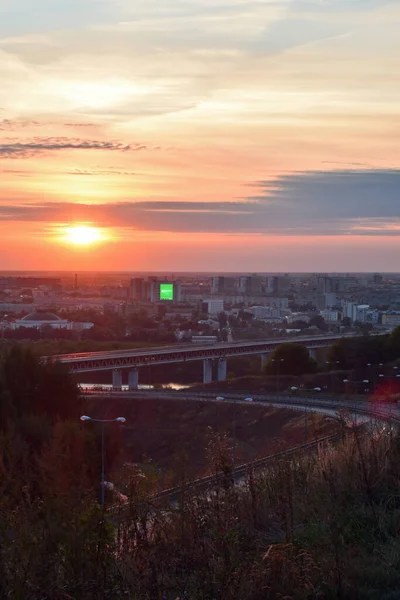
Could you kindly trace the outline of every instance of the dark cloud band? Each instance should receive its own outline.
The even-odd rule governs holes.
[[[149,149],[145,144],[125,144],[115,141],[107,141],[85,140],[72,138],[58,137],[51,138],[43,137],[37,137],[32,140],[23,142],[15,141],[6,141],[6,143],[0,143],[0,158],[30,158],[46,152],[50,152],[72,150],[94,150],[113,151],[128,152],[141,151]]]
[[[0,220],[39,221],[49,223],[90,222],[107,227],[120,227],[144,230],[182,232],[281,234],[290,235],[341,235],[345,234],[372,235],[400,235],[400,205],[398,191],[400,187],[400,170],[341,170],[334,171],[302,172],[282,175],[274,180],[254,183],[251,187],[258,190],[258,194],[235,202],[145,201],[127,201],[105,204],[85,204],[48,202],[40,204],[21,204],[17,206],[6,205],[0,206]]]

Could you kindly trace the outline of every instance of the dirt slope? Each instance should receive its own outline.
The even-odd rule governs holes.
[[[290,447],[328,434],[336,428],[331,418],[308,413],[306,426],[305,414],[291,410],[271,408],[248,404],[214,403],[195,402],[179,400],[119,399],[111,401],[103,398],[88,401],[88,414],[98,418],[114,418],[118,416],[125,416],[128,421],[121,432],[124,449],[124,460],[135,463],[141,463],[144,459],[149,459],[164,472],[172,470],[185,458],[192,475],[198,475],[210,472],[211,467],[209,453],[207,449],[211,439],[215,439],[217,434],[225,434],[227,446],[231,447],[235,422],[237,464],[273,453],[285,447]]]

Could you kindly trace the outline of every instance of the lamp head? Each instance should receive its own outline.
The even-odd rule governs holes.
[[[116,420],[117,422],[124,423],[126,422],[126,418],[124,417],[118,417]]]
[[[82,415],[80,418],[81,421],[90,421],[91,419],[91,417],[86,415]]]

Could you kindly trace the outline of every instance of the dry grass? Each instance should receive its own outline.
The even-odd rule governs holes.
[[[176,600],[282,600],[327,599],[394,600],[400,585],[400,498],[399,475],[400,444],[398,438],[388,433],[364,434],[355,429],[341,444],[307,456],[276,460],[262,474],[249,473],[246,485],[233,487],[226,485],[195,497],[182,493],[173,506],[156,507],[147,501],[152,482],[137,469],[125,473],[129,503],[121,508],[119,516],[107,514],[106,519],[95,503],[83,472],[80,478],[68,462],[72,438],[58,432],[57,452],[63,452],[65,468],[58,473],[51,468],[57,462],[53,452],[42,455],[38,477],[19,488],[16,481],[14,494],[10,494],[10,480],[3,492],[0,508],[0,597],[31,600],[88,599]],[[211,469],[229,465],[229,443],[222,435],[209,439],[208,454]],[[73,489],[55,480],[75,477]],[[8,461],[2,465],[4,472],[17,467]],[[50,485],[49,472],[55,481]]]

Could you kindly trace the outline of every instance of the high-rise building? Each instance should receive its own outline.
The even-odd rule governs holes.
[[[238,290],[239,294],[254,296],[262,293],[263,289],[263,278],[259,276],[254,274],[255,275],[240,277],[239,280]]]
[[[326,276],[318,276],[317,282],[318,288],[318,292],[321,294],[334,293],[336,290],[336,283],[334,279],[334,278]]]
[[[335,293],[325,293],[323,294],[322,295],[322,303],[321,310],[330,309],[336,306],[337,302],[337,297]]]
[[[279,277],[275,276],[273,276],[267,278],[267,282],[266,291],[269,294],[279,294]]]
[[[212,294],[234,294],[236,290],[236,278],[232,277],[219,276],[213,277],[211,290]]]
[[[216,294],[221,293],[223,292],[224,282],[224,277],[216,276],[212,278],[211,291],[212,294]]]
[[[253,275],[248,278],[248,291],[247,293],[252,296],[257,295],[262,293],[263,289],[263,278],[257,275]]]
[[[203,304],[202,309],[204,313],[211,315],[217,315],[224,311],[224,303],[223,299],[212,298],[204,301]]]
[[[131,279],[130,286],[130,293],[129,295],[131,300],[136,301],[143,301],[148,300],[148,295],[149,297],[148,290],[149,286],[148,282],[141,278],[135,278]]]
[[[247,294],[248,286],[248,277],[246,276],[241,276],[243,277],[239,277],[238,288],[238,293],[243,295]]]
[[[357,307],[356,303],[352,302],[343,302],[342,305],[342,314],[343,318],[349,318],[353,321],[355,321],[357,317]]]
[[[290,290],[291,286],[291,280],[288,274],[283,275],[285,276],[278,277],[278,293],[280,294],[284,294],[288,292]]]

